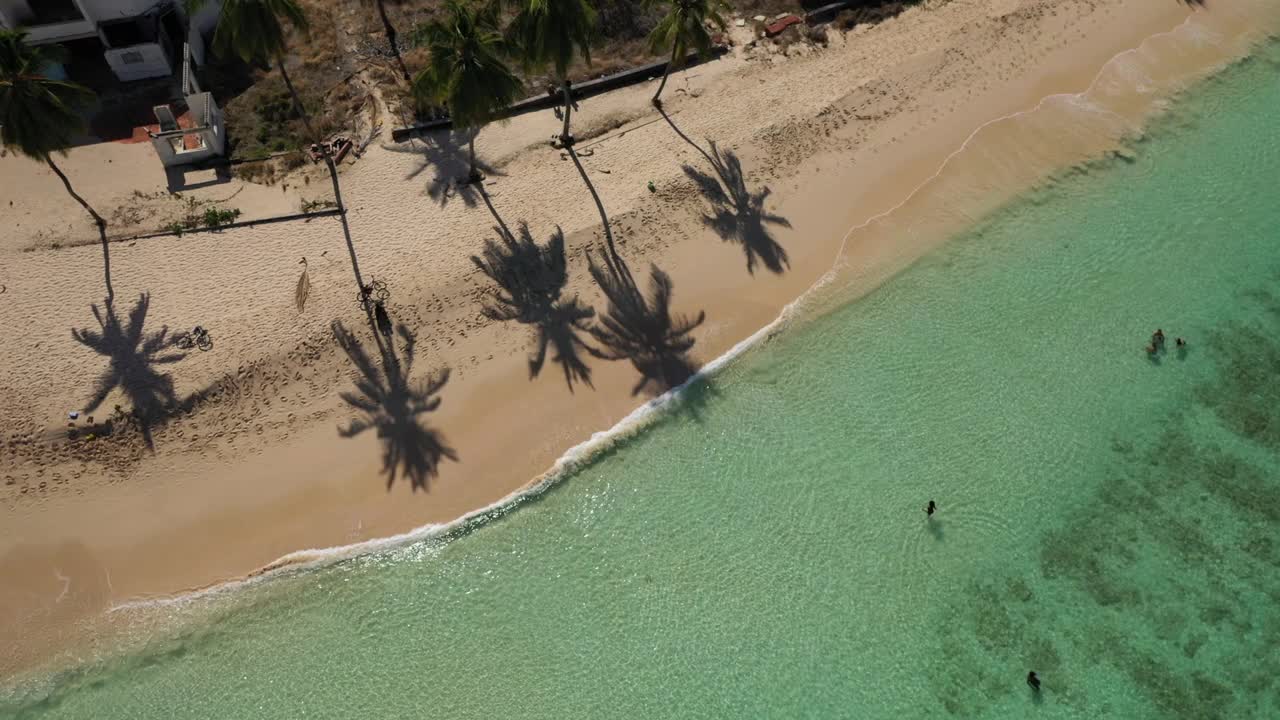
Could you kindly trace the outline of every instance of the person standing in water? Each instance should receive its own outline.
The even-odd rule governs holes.
[[[937,509],[935,501],[929,500],[927,505],[925,509],[926,514],[931,518]]]
[[[1026,681],[1029,686],[1037,693],[1040,691],[1041,683],[1035,671],[1030,671],[1027,676]]]

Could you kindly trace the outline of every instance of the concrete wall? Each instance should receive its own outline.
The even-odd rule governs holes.
[[[226,141],[224,123],[222,113],[208,92],[186,97],[192,120],[204,129],[185,132],[166,133],[161,137],[152,136],[152,144],[162,164],[166,167],[175,167],[193,164],[223,155]],[[198,138],[200,146],[187,149],[184,138]]]
[[[78,0],[79,5],[89,17],[97,21],[111,20],[136,16],[159,4],[161,0]]]
[[[7,28],[14,28],[18,26],[21,20],[30,14],[29,8],[24,0],[0,0],[0,24]]]
[[[27,28],[27,42],[31,44],[39,44],[72,40],[98,36],[96,24],[88,20],[76,21],[41,25]]]

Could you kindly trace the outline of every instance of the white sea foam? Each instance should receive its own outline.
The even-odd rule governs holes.
[[[400,534],[340,546],[294,551],[255,572],[251,576],[165,597],[136,599],[114,605],[110,611],[177,605],[223,593],[234,592],[280,574],[330,565],[344,560],[393,550],[434,538],[445,538],[463,529],[496,520],[531,498],[537,497],[600,454],[648,425],[668,408],[677,407],[690,386],[710,379],[739,357],[783,330],[787,324],[801,315],[806,305],[847,268],[846,246],[853,234],[895,214],[940,178],[956,159],[969,150],[973,142],[991,127],[1042,111],[1048,105],[1060,101],[1076,109],[1123,118],[1093,96],[1110,73],[1116,72],[1130,80],[1127,90],[1147,93],[1146,84],[1153,79],[1133,58],[1149,50],[1152,42],[1169,37],[1186,37],[1193,45],[1222,43],[1218,32],[1200,25],[1193,14],[1175,29],[1146,38],[1140,46],[1120,52],[1106,62],[1085,90],[1075,93],[1062,93],[1045,96],[1033,107],[991,119],[975,129],[958,148],[944,158],[938,169],[910,192],[900,203],[848,229],[842,239],[831,266],[818,280],[784,308],[775,319],[710,362],[680,386],[642,404],[608,430],[596,432],[591,437],[567,450],[550,468],[520,490],[447,523],[431,523]]]

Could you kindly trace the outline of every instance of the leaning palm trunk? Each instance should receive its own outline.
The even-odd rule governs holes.
[[[572,147],[568,147],[567,151],[591,195],[600,217],[606,241],[606,247],[610,255],[610,259],[625,271],[629,278],[629,272],[617,252],[608,216],[600,197],[590,180],[576,153]]]
[[[281,74],[293,101],[295,108],[303,122],[309,136],[315,141],[320,140],[316,135],[309,116],[286,70],[283,55],[276,59]],[[343,202],[335,163],[328,152],[328,148],[322,146],[321,152],[331,177],[335,198],[335,202],[340,214],[345,214],[345,206]]]
[[[327,148],[322,146],[321,152],[331,179],[338,216],[342,226],[351,264],[356,281],[359,288],[365,287],[347,220],[345,205],[343,201],[336,165]],[[292,98],[295,108],[303,122],[309,136],[318,140],[308,114],[286,70],[283,56],[277,56],[277,63],[287,88]],[[381,341],[371,309],[366,306],[366,315],[371,328],[375,328],[374,337],[381,348]]]
[[[468,183],[475,183],[480,182],[481,176],[477,168],[475,148],[475,141],[480,128],[474,128],[471,132],[468,145],[469,147],[469,166]]]
[[[404,62],[397,44],[397,34],[386,13],[383,0],[377,0],[376,3],[379,14],[384,27],[384,31],[391,50],[398,64],[406,83],[413,82]]]
[[[570,118],[573,102],[568,78],[566,74],[561,80],[564,107],[563,112],[563,126],[560,139],[562,145],[567,146],[571,144],[570,127]]]
[[[660,105],[661,101],[660,97],[664,89],[670,74],[675,66],[677,59],[677,52],[680,45],[673,45],[671,56],[665,68],[659,85],[652,99],[652,103],[656,106]]]
[[[104,274],[107,293],[106,301],[109,306],[112,302],[114,297],[114,293],[111,282],[110,269],[109,245],[106,233],[106,224],[102,217],[79,195],[74,191],[67,177],[54,162],[52,157],[46,155],[45,159],[47,164],[63,183],[67,191],[91,216],[94,221],[98,231],[103,254]]]

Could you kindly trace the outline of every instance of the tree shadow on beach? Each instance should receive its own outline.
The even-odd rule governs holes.
[[[129,314],[127,321],[122,323],[112,302],[105,303],[105,310],[94,303],[91,307],[99,328],[72,329],[71,334],[76,341],[108,359],[108,364],[95,383],[93,391],[83,410],[87,415],[97,409],[111,392],[118,387],[128,400],[148,448],[154,448],[151,428],[156,420],[178,404],[173,381],[169,375],[157,371],[156,366],[178,362],[186,354],[172,351],[173,338],[169,336],[167,326],[149,333],[143,331],[151,296],[143,292]]]
[[[440,463],[445,459],[459,461],[456,452],[447,445],[439,432],[423,424],[419,417],[437,409],[442,401],[437,395],[449,379],[449,369],[433,372],[424,380],[415,383],[410,378],[415,358],[416,339],[403,324],[395,329],[403,345],[398,355],[393,342],[378,342],[381,363],[375,363],[359,340],[338,321],[333,321],[332,332],[336,340],[358,371],[354,392],[341,392],[340,397],[362,415],[338,430],[340,437],[351,438],[373,428],[382,445],[382,471],[386,476],[389,491],[400,473],[410,481],[413,490],[428,490],[428,481],[438,475]]]
[[[769,226],[773,225],[790,228],[792,224],[784,217],[770,213],[765,208],[765,203],[772,191],[766,186],[754,192],[748,188],[741,161],[733,151],[720,151],[714,141],[708,141],[710,150],[705,149],[684,134],[664,110],[658,110],[676,133],[703,156],[713,169],[714,176],[686,164],[681,167],[711,206],[711,213],[703,215],[703,223],[724,240],[740,244],[746,256],[748,273],[753,274],[758,261],[775,274],[780,274],[790,267],[787,252],[771,235]]]
[[[655,265],[650,266],[650,284],[648,296],[641,292],[624,262],[615,254],[605,249],[598,260],[595,254],[588,253],[589,272],[608,300],[607,312],[599,316],[590,333],[600,346],[593,354],[607,360],[629,360],[642,377],[632,389],[634,396],[647,390],[656,395],[682,385],[696,373],[698,367],[689,354],[695,342],[690,333],[705,321],[705,311],[692,318],[671,314],[672,281],[669,276]]]
[[[383,145],[384,149],[397,153],[421,155],[421,163],[406,175],[405,180],[412,180],[429,171],[430,175],[426,185],[426,194],[442,207],[455,197],[460,198],[467,208],[476,206],[475,185],[466,182],[470,171],[468,144],[470,137],[468,132],[456,130],[443,130],[424,135],[408,144],[394,145]],[[485,176],[502,176],[495,168],[477,158],[476,168]]]
[[[530,326],[534,333],[535,348],[528,359],[530,378],[536,377],[544,365],[548,349],[552,350],[552,361],[561,366],[569,391],[573,391],[575,382],[581,382],[592,388],[590,369],[581,354],[595,352],[582,337],[590,331],[588,321],[596,314],[592,308],[581,303],[576,295],[566,299],[562,295],[568,280],[564,235],[558,226],[545,245],[540,246],[533,238],[527,224],[521,222],[517,234],[510,234],[503,224],[495,228],[500,240],[487,240],[481,256],[471,255],[472,263],[498,286],[483,298],[482,313],[488,318],[499,321],[513,321]]]
[[[601,198],[594,185],[591,181],[573,145],[569,145],[563,149],[572,161],[576,169],[587,188],[593,200],[600,218],[608,252],[616,263],[621,264],[621,260],[616,251],[616,247],[609,219]]]

